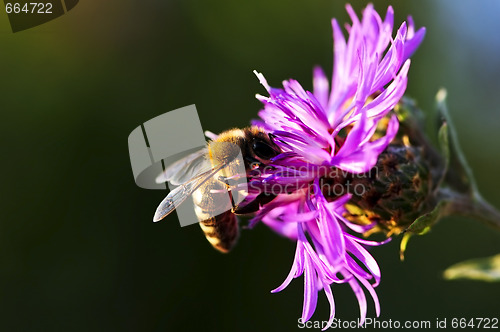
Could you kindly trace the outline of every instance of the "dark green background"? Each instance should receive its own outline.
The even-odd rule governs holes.
[[[244,231],[233,253],[223,256],[211,248],[197,225],[180,228],[175,214],[158,224],[151,223],[153,212],[166,193],[137,188],[133,180],[126,141],[130,132],[143,122],[165,112],[195,103],[204,128],[217,132],[236,126],[245,126],[261,107],[253,95],[264,92],[251,70],[261,70],[273,86],[292,76],[310,90],[312,66],[320,64],[330,73],[332,65],[331,17],[348,22],[342,1],[216,1],[112,0],[104,1],[81,1],[71,12],[44,25],[13,35],[5,13],[0,16],[0,91],[2,164],[0,238],[0,331],[175,331],[199,329],[219,331],[294,330],[302,310],[303,278],[296,280],[280,294],[269,294],[287,275],[294,255],[294,243],[279,237],[261,224],[252,231]],[[413,59],[407,93],[418,101],[429,112],[438,87],[448,87],[450,108],[465,151],[484,196],[500,208],[498,166],[500,162],[499,143],[500,40],[498,36],[500,8],[498,1],[461,1],[459,7],[452,1],[395,1],[396,25],[412,13],[418,26],[427,26],[427,38]],[[429,234],[411,241],[404,264],[398,258],[399,239],[372,251],[384,274],[378,291],[384,320],[431,320],[447,317],[499,317],[500,285],[466,281],[445,282],[440,275],[447,266],[465,259],[491,255],[500,252],[500,235],[473,220],[447,217]],[[356,299],[347,285],[334,286],[338,318],[345,320],[358,318]],[[314,319],[323,320],[328,318],[328,304],[322,292]],[[375,2],[376,9],[384,13],[388,2]],[[352,1],[358,13],[365,3]],[[369,317],[374,317],[373,304],[369,301]]]

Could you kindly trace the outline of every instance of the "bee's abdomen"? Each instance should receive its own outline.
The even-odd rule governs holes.
[[[232,211],[232,204],[225,184],[212,178],[203,186],[198,189],[193,195],[193,201],[195,205],[195,212],[202,228],[208,241],[218,250],[225,253],[229,251],[234,245],[238,237],[238,223],[236,215]]]
[[[207,239],[212,245],[216,249],[224,253],[228,252],[232,249],[236,242],[239,234],[238,223],[236,215],[230,211],[229,211],[222,214],[200,222],[200,226],[204,232]]]

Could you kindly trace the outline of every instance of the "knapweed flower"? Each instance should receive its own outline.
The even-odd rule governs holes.
[[[308,321],[315,311],[318,291],[323,290],[331,306],[329,324],[334,320],[335,306],[331,285],[335,283],[348,283],[359,301],[361,323],[366,319],[367,309],[366,289],[374,300],[377,317],[381,310],[375,289],[380,281],[381,274],[377,263],[366,248],[384,243],[361,239],[355,234],[369,231],[375,224],[357,224],[345,219],[345,205],[350,199],[352,190],[340,191],[347,185],[346,179],[369,171],[376,165],[378,158],[397,134],[399,125],[397,117],[390,114],[405,92],[411,55],[423,40],[425,28],[415,31],[412,19],[402,24],[393,38],[393,10],[390,6],[383,21],[370,3],[364,10],[360,21],[351,6],[347,5],[347,11],[352,21],[346,28],[349,36],[346,40],[337,21],[332,19],[334,44],[334,68],[331,85],[321,68],[314,68],[313,93],[305,91],[296,80],[283,81],[283,89],[270,87],[262,74],[256,74],[270,96],[256,96],[265,106],[259,113],[260,119],[253,122],[274,136],[274,141],[283,151],[264,169],[257,169],[249,187],[273,194],[277,197],[258,211],[251,223],[261,221],[280,234],[297,242],[295,257],[288,278],[272,292],[280,292],[295,278],[304,275],[304,298],[302,320]],[[379,134],[377,129],[381,120],[387,121],[385,133]]]

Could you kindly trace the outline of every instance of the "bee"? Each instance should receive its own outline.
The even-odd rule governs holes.
[[[280,149],[273,141],[274,136],[266,133],[258,127],[253,126],[242,129],[232,129],[222,133],[208,143],[206,147],[177,161],[165,169],[156,179],[157,183],[169,182],[177,187],[171,191],[159,205],[152,221],[157,222],[164,218],[189,197],[193,197],[195,212],[201,227],[207,239],[214,248],[224,253],[230,252],[239,237],[239,229],[237,215],[255,212],[263,205],[271,201],[275,196],[262,193],[243,206],[233,202],[241,202],[242,198],[235,200],[238,190],[231,190],[239,185],[242,179],[246,183],[250,171],[269,163],[271,159],[281,153]],[[222,200],[220,195],[227,197],[228,193],[231,199],[226,201],[228,205],[220,206]],[[217,215],[217,211],[225,211]],[[241,154],[242,159],[237,157]]]

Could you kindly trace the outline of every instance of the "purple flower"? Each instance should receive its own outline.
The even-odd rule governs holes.
[[[295,256],[290,273],[281,286],[272,291],[281,291],[295,278],[304,275],[304,299],[302,321],[308,321],[315,311],[318,291],[323,289],[331,307],[329,325],[333,321],[335,313],[334,299],[331,287],[333,283],[348,283],[359,301],[361,321],[365,321],[367,309],[366,289],[374,301],[377,317],[380,311],[379,302],[374,288],[379,284],[381,274],[377,263],[364,247],[379,245],[388,241],[380,243],[361,239],[350,233],[363,233],[375,225],[355,225],[344,218],[345,206],[351,196],[347,193],[332,196],[325,193],[324,178],[336,178],[327,174],[333,170],[355,174],[367,172],[375,166],[379,155],[397,134],[399,124],[396,115],[390,116],[385,134],[375,140],[374,134],[381,119],[388,116],[405,92],[411,54],[417,49],[425,34],[425,28],[414,31],[413,20],[409,18],[409,27],[403,22],[393,39],[393,10],[390,6],[383,21],[373,7],[370,3],[364,10],[362,20],[358,19],[351,6],[346,5],[353,24],[346,27],[350,38],[346,40],[336,20],[332,20],[334,43],[334,68],[331,87],[321,67],[314,68],[313,82],[314,92],[305,91],[296,80],[283,81],[283,89],[273,88],[268,85],[262,74],[256,73],[261,83],[269,93],[269,97],[257,95],[258,99],[264,103],[264,109],[259,112],[260,119],[253,122],[275,136],[274,140],[283,152],[273,160],[271,166],[259,171],[249,187],[272,192],[277,195],[275,199],[261,208],[251,223],[261,221],[280,234],[297,241]],[[286,189],[276,194],[276,186]]]

